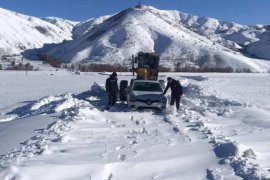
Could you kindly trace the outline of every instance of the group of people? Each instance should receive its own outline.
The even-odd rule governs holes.
[[[163,93],[165,95],[169,88],[171,89],[171,100],[170,104],[172,107],[175,103],[176,104],[176,108],[178,112],[180,108],[180,102],[182,94],[183,94],[182,87],[179,81],[176,80],[170,77],[168,77],[167,80],[167,85]],[[117,80],[118,80],[116,71],[115,73],[114,71],[106,81],[106,90],[108,97],[108,107],[113,106],[116,104],[118,91],[119,91],[118,86]]]

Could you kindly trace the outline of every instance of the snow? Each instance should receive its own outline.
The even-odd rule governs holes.
[[[59,43],[65,40],[71,40],[71,32],[72,26],[76,24],[70,21],[61,20],[61,24],[58,28],[58,26],[38,18],[30,16],[24,15],[14,12],[1,8],[0,9],[0,22],[1,26],[0,33],[0,54],[3,55],[18,54],[22,52],[27,49],[31,49],[38,48],[42,47],[45,43]],[[61,19],[57,19],[59,23],[60,20]]]
[[[24,15],[0,8],[0,23],[5,25],[0,31],[0,54],[2,55],[23,53],[27,58],[36,59],[42,54],[47,54],[67,63],[100,63],[123,64],[130,65],[130,57],[140,51],[155,51],[161,55],[161,62],[164,66],[174,68],[175,64],[179,63],[183,66],[210,67],[226,68],[231,66],[234,70],[241,69],[249,69],[253,72],[266,72],[269,68],[269,61],[249,57],[248,55],[264,59],[269,60],[268,43],[269,35],[269,27],[261,25],[246,26],[231,22],[223,22],[212,18],[195,16],[177,11],[167,10],[160,10],[150,6],[143,5],[139,7],[129,8],[116,14],[103,16],[80,22],[75,22],[55,17],[38,18]],[[242,54],[243,51],[248,54]]]
[[[178,15],[176,19],[178,19],[186,26],[200,32],[213,40],[214,40],[220,37],[224,38],[224,40],[229,40],[241,45],[246,45],[248,44],[259,40],[261,35],[266,31],[267,31],[267,27],[262,25],[255,25],[251,26],[238,24],[239,23],[229,22],[219,21],[219,20],[207,17],[200,17],[193,15],[175,11]]]
[[[72,36],[72,33],[73,27],[77,25],[78,24],[80,23],[78,22],[71,21],[69,20],[63,19],[56,17],[43,17],[45,18],[41,18],[41,19],[46,21],[55,25],[61,29],[65,32],[68,32],[66,33],[70,32],[70,36]]]
[[[218,31],[217,27],[221,26],[219,21],[209,18],[200,18],[191,16],[187,17],[176,11],[166,11],[153,8],[153,7],[142,6],[124,10],[117,14],[108,16],[104,16],[94,19],[90,19],[75,26],[73,30],[73,40],[54,45],[48,45],[38,51],[34,50],[29,53],[36,54],[47,54],[56,58],[66,63],[86,63],[125,64],[129,66],[131,64],[130,60],[131,56],[141,51],[146,52],[155,52],[161,55],[161,62],[163,66],[174,68],[175,64],[179,63],[183,66],[210,67],[217,67],[222,68],[231,67],[234,69],[249,69],[253,72],[266,72],[270,65],[269,61],[252,58],[247,57],[240,53],[238,48],[242,48],[236,43],[240,43],[232,38],[225,39],[222,35],[212,33]],[[248,26],[243,27],[234,23],[230,23],[228,29],[232,31],[225,36],[233,36],[233,33],[238,32],[242,29],[248,29]],[[195,25],[190,22],[201,25],[199,28]],[[256,32],[244,33],[247,34],[256,34]],[[252,42],[260,39],[254,38]],[[197,32],[203,31],[205,34]],[[241,39],[240,35],[235,35]]]
[[[124,102],[118,102],[116,106],[107,111],[104,108],[107,100],[104,88],[104,83],[107,77],[107,73],[83,73],[77,75],[64,71],[49,71],[29,72],[27,77],[24,72],[0,71],[1,100],[0,109],[0,142],[5,145],[0,147],[0,179],[18,179],[22,180],[37,179],[124,179],[183,179],[265,179],[270,178],[269,150],[270,104],[268,100],[270,96],[269,74],[217,74],[169,73],[161,74],[161,79],[170,76],[180,80],[184,88],[184,94],[181,101],[181,113],[176,113],[173,107],[168,107],[165,112],[145,111],[135,111],[129,110]],[[119,73],[119,80],[132,78],[131,74]]]
[[[25,180],[32,179],[50,180],[69,179],[137,179],[208,179],[212,180],[225,179],[270,179],[269,147],[270,111],[270,87],[269,74],[264,73],[242,74],[224,74],[210,73],[206,74],[184,73],[161,73],[160,78],[165,80],[169,76],[181,81],[184,94],[181,100],[181,109],[178,114],[172,106],[161,112],[146,110],[135,111],[127,108],[126,102],[119,102],[109,110],[105,110],[107,99],[104,84],[110,72],[96,73],[74,73],[46,66],[37,61],[32,61],[33,67],[39,67],[40,71],[0,71],[0,179],[8,180],[13,179]],[[249,69],[254,72],[267,72],[270,67],[269,61],[244,56],[240,50],[261,58],[269,59],[267,48],[269,44],[269,27],[262,25],[246,26],[235,23],[222,22],[215,19],[194,16],[176,11],[161,10],[143,5],[127,9],[117,14],[94,18],[81,22],[73,22],[55,17],[39,18],[24,15],[0,8],[0,24],[4,25],[0,30],[0,54],[18,54],[27,49],[27,53],[48,53],[68,63],[116,63],[130,65],[130,56],[140,51],[155,51],[161,55],[161,64],[167,67],[173,67],[175,63],[205,67],[231,67],[235,69]],[[118,73],[119,80],[131,80],[131,73]]]
[[[269,50],[270,46],[269,44],[270,40],[270,33],[268,32],[263,34],[261,39],[260,40],[250,44],[249,45],[247,48],[247,52],[258,57],[265,59],[270,59],[270,54]]]

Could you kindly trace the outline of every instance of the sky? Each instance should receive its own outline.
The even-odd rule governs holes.
[[[270,24],[270,0],[141,0],[142,4],[152,6],[159,9],[170,10],[178,10],[182,12],[205,17],[210,17],[224,21],[235,22],[242,24]],[[92,18],[116,13],[127,8],[132,7],[138,4],[140,0],[0,0],[0,7],[28,15],[39,17],[45,17],[52,16],[77,21],[86,20]]]

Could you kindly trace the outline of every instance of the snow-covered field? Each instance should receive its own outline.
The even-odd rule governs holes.
[[[64,71],[47,71],[29,72],[27,76],[24,72],[0,71],[0,179],[17,179],[21,180],[32,179],[58,180],[67,179],[107,180],[122,179],[216,179],[270,179],[270,154],[268,149],[270,145],[270,74],[194,74],[190,73],[180,74],[161,74],[160,79],[172,76],[180,80],[184,88],[184,93],[181,103],[181,111],[178,115],[173,108],[169,108],[164,112],[142,111],[134,111],[127,109],[126,103],[120,102],[109,111],[103,111],[106,100],[106,95],[104,89],[104,82],[107,77],[106,73],[84,73],[77,75]],[[132,78],[129,74],[119,74],[119,80]]]

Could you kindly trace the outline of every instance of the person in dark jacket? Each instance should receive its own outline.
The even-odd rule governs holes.
[[[170,77],[167,78],[168,82],[167,85],[163,93],[165,95],[168,89],[170,88],[171,90],[171,100],[170,105],[172,106],[176,101],[176,107],[178,112],[180,108],[180,102],[182,94],[182,87],[179,81],[176,80]]]
[[[108,97],[108,106],[114,106],[117,100],[118,88],[117,77],[117,73],[115,72],[114,71],[106,81],[106,90]]]

